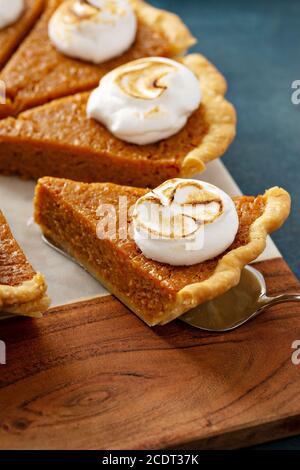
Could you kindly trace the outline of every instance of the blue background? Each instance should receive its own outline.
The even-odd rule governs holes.
[[[227,96],[237,109],[238,119],[238,136],[224,158],[224,162],[244,193],[249,194],[260,193],[269,187],[276,185],[283,187],[291,193],[293,203],[292,212],[288,221],[273,237],[284,257],[296,275],[300,278],[300,261],[298,244],[300,229],[299,211],[300,207],[300,105],[293,105],[291,101],[292,90],[291,85],[294,80],[300,80],[300,0],[265,0],[261,1],[215,0],[149,0],[152,4],[179,14],[197,39],[199,43],[192,49],[202,53],[218,67],[228,81],[229,88]],[[300,437],[255,447],[259,449],[300,449]]]

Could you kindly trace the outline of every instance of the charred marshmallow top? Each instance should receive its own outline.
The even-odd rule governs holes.
[[[129,1],[127,0],[65,0],[57,9],[49,21],[48,31],[50,39],[53,44],[59,51],[68,56],[92,62],[97,64],[115,57],[129,49],[135,39],[137,27],[137,22],[135,14]]]
[[[224,252],[234,241],[239,225],[238,217],[234,202],[225,192],[213,185],[202,181],[183,179],[173,179],[166,182],[139,199],[136,203],[133,214],[133,238],[145,257],[164,263],[172,265],[193,265],[213,258]]]
[[[124,141],[141,145],[153,143],[171,136],[181,130],[185,125],[189,117],[199,106],[201,99],[201,94],[199,82],[193,72],[183,65],[171,59],[156,57],[151,57],[133,61],[115,69],[102,78],[98,88],[92,92],[88,101],[87,114],[105,125],[112,134]]]
[[[24,9],[24,0],[0,0],[0,29],[4,28],[12,24],[18,20],[22,13]]]

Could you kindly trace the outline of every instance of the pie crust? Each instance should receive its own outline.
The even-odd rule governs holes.
[[[97,86],[100,79],[105,73],[122,64],[146,56],[161,56],[172,57],[185,52],[196,41],[178,16],[151,6],[141,0],[132,0],[138,19],[138,30],[136,40],[131,48],[119,57],[98,65],[93,64],[68,57],[57,51],[48,38],[48,23],[53,13],[63,0],[47,0],[45,11],[35,26],[3,70],[0,79],[6,83],[7,95],[6,105],[0,107],[0,117],[17,114],[22,111],[45,103],[57,98],[83,91],[91,90]]]
[[[1,312],[32,316],[39,316],[49,307],[49,299],[46,294],[47,287],[43,277],[40,273],[36,273],[26,258],[20,247],[14,238],[6,220],[0,210],[0,310]]]
[[[148,190],[103,183],[87,184],[52,178],[42,178],[37,185],[35,199],[35,218],[45,236],[71,255],[126,305],[150,326],[167,323],[194,307],[224,293],[239,282],[241,271],[244,266],[258,257],[265,247],[267,234],[279,228],[287,217],[290,210],[290,197],[286,191],[277,187],[267,190],[263,196],[252,197],[242,196],[234,198],[240,221],[238,233],[231,247],[223,254],[211,260],[192,266],[169,266],[145,258],[132,239],[99,239],[96,234],[98,221],[97,210],[100,204],[117,204],[119,196],[127,196],[129,207]]]
[[[291,200],[289,194],[283,189],[279,187],[274,187],[265,191],[263,197],[265,201],[265,208],[263,214],[253,222],[249,228],[249,240],[247,244],[232,250],[221,257],[214,272],[206,281],[199,283],[193,283],[186,286],[177,293],[177,305],[172,312],[166,322],[182,314],[182,305],[189,304],[185,311],[221,295],[234,286],[238,284],[243,267],[257,258],[264,250],[266,246],[266,239],[267,235],[280,228],[290,213]]]
[[[223,155],[235,137],[236,133],[236,113],[232,104],[227,101],[224,97],[227,90],[227,84],[225,79],[221,73],[203,56],[199,54],[191,54],[179,60],[185,65],[193,71],[199,79],[203,96],[203,101],[206,107],[209,130],[203,137],[202,141],[197,147],[186,154],[181,162],[180,177],[186,177],[194,175],[195,173],[204,171],[207,163]]]
[[[204,57],[198,54],[191,54],[179,60],[193,70],[199,79],[202,91],[202,101],[198,109],[192,114],[184,128],[172,137],[153,144],[145,145],[128,144],[113,136],[101,123],[86,117],[86,104],[90,93],[87,92],[61,99],[27,111],[14,118],[10,118],[0,121],[0,172],[6,174],[18,174],[23,177],[37,179],[45,175],[67,178],[84,182],[109,181],[120,184],[144,187],[156,187],[167,179],[190,176],[205,169],[205,165],[210,161],[221,156],[229,146],[235,135],[236,129],[236,116],[234,108],[223,96],[226,90],[226,81],[214,66]]]

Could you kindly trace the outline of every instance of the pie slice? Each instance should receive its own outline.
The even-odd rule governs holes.
[[[96,211],[104,204],[116,207],[115,214],[118,228],[120,223],[118,207],[119,197],[126,197],[128,209],[149,190],[116,185],[109,183],[98,183],[90,184],[73,182],[68,180],[45,177],[38,182],[35,198],[35,219],[46,237],[73,257],[116,296],[150,326],[167,323],[192,308],[222,294],[238,283],[242,268],[257,257],[265,248],[267,234],[279,228],[289,214],[290,206],[290,197],[285,190],[275,187],[268,190],[261,196],[242,196],[234,199],[239,219],[239,229],[233,244],[221,255],[211,260],[188,267],[166,265],[151,260],[144,257],[133,240],[129,237],[124,236],[124,232],[119,236],[97,238],[97,227],[100,220]],[[128,216],[128,227],[132,219]]]
[[[20,18],[14,23],[0,30],[0,70],[6,62],[13,53],[32,26],[38,18],[42,11],[44,4],[44,0],[25,0],[25,8]]]
[[[0,172],[6,174],[18,174],[23,177],[36,179],[43,176],[63,177],[84,182],[107,181],[141,187],[155,187],[170,178],[190,176],[197,172],[203,171],[207,162],[221,156],[226,150],[235,136],[236,126],[236,117],[234,108],[223,96],[226,90],[226,83],[223,77],[209,61],[199,54],[191,54],[180,60],[198,76],[202,91],[202,101],[199,107],[192,115],[183,129],[171,137],[154,144],[144,145],[129,144],[116,138],[100,123],[86,116],[86,105],[90,93],[86,92],[63,98],[25,112],[14,118],[8,118],[0,121]]]
[[[60,97],[95,88],[102,76],[112,69],[122,64],[138,58],[149,56],[161,56],[172,57],[182,53],[195,43],[195,40],[179,18],[174,14],[154,8],[140,0],[130,0],[133,4],[138,20],[138,29],[136,39],[132,47],[121,56],[99,65],[95,65],[65,56],[52,45],[48,37],[48,22],[54,12],[63,0],[47,0],[47,6],[42,16],[26,39],[7,65],[0,76],[0,80],[5,81],[7,92],[7,100],[6,107],[2,106],[2,115],[15,115],[21,111],[47,102]]]
[[[47,288],[43,276],[35,271],[26,258],[22,250],[14,238],[7,222],[2,212],[0,210],[0,311],[7,313],[31,316],[39,317],[48,308],[50,303],[46,293]]]

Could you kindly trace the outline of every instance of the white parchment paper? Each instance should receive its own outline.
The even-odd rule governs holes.
[[[0,176],[0,206],[10,225],[15,237],[22,247],[36,271],[40,271],[46,277],[49,294],[52,300],[52,306],[57,306],[85,299],[105,295],[109,293],[96,280],[80,267],[48,246],[42,241],[39,228],[32,220],[33,206],[33,198],[35,183],[30,181],[23,181],[15,177]],[[221,161],[217,160],[209,164],[207,170],[198,177],[201,179],[210,182],[218,186],[232,196],[242,193]],[[265,251],[258,260],[272,259],[281,255],[270,238]]]

